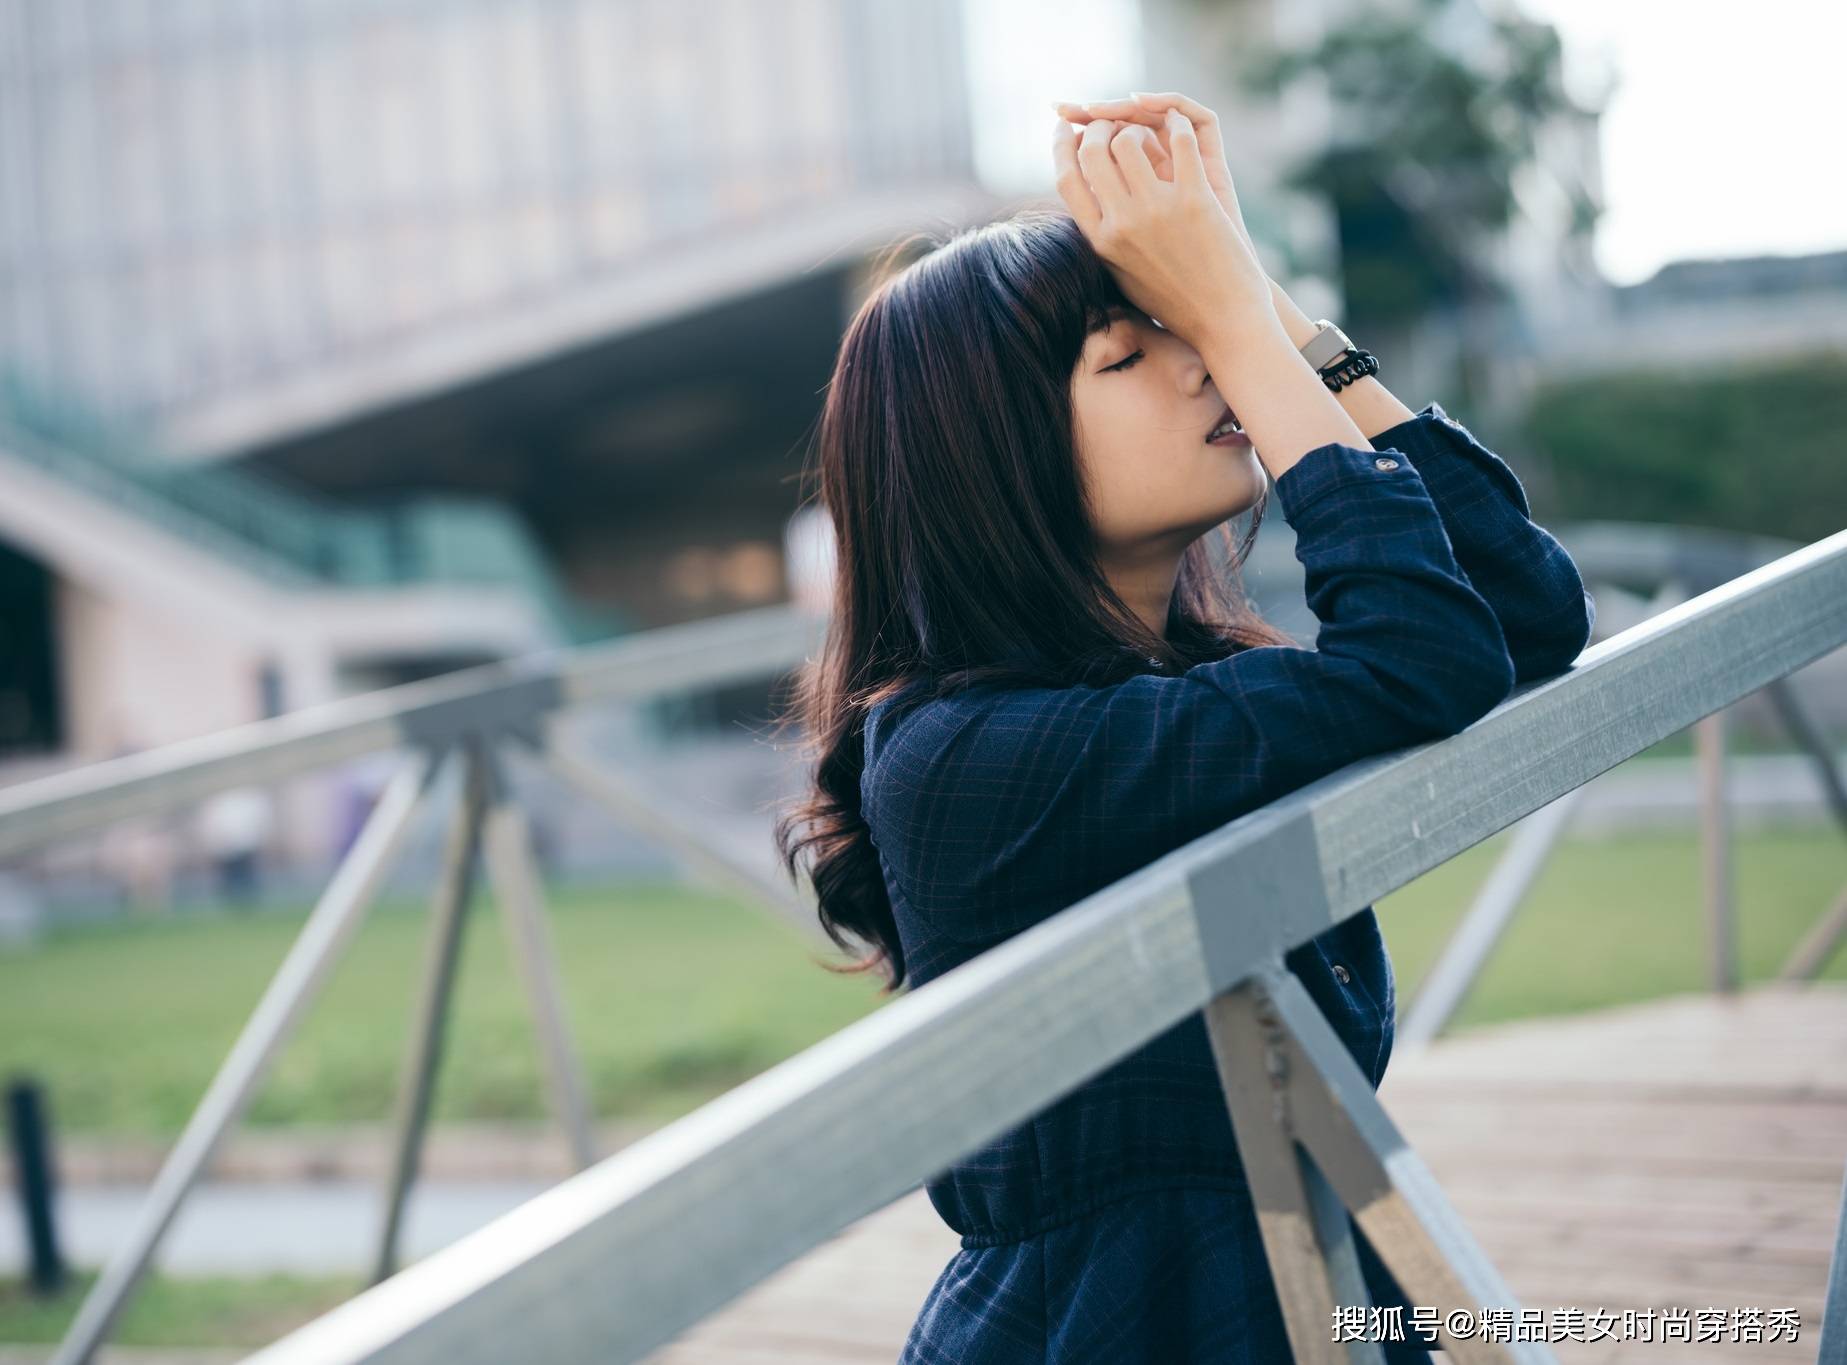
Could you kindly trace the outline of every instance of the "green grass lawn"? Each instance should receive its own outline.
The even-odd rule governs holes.
[[[1563,841],[1544,869],[1451,1025],[1455,1029],[1518,1018],[1573,1013],[1706,988],[1707,974],[1700,850],[1694,833],[1673,831]],[[1831,826],[1742,832],[1733,839],[1732,852],[1740,970],[1747,981],[1769,980],[1847,884],[1847,841]],[[1505,831],[1378,902],[1377,908],[1398,976],[1401,1012],[1512,835]],[[1847,981],[1847,951],[1827,963],[1822,979]]]
[[[287,1275],[248,1277],[175,1278],[152,1273],[142,1281],[108,1336],[110,1345],[138,1347],[226,1347],[253,1348],[269,1344],[299,1326],[350,1299],[365,1287],[360,1277],[302,1277]],[[19,1279],[0,1277],[0,1344],[51,1344],[60,1341],[97,1274],[88,1271],[69,1275],[61,1292],[45,1300],[28,1293]]]
[[[710,893],[668,885],[560,891],[550,909],[569,1016],[600,1115],[655,1119],[676,1115],[839,1029],[879,1004],[873,981],[824,972],[806,940],[763,914]],[[247,917],[189,916],[63,930],[31,952],[0,956],[0,1073],[28,1071],[47,1083],[54,1122],[62,1133],[174,1134],[183,1125],[301,924],[300,914]],[[1568,841],[1554,857],[1455,1025],[1590,1009],[1701,987],[1704,968],[1697,844],[1689,833]],[[377,1122],[388,1116],[419,976],[426,921],[418,906],[384,904],[365,925],[252,1105],[249,1124]],[[436,1111],[438,1119],[541,1119],[545,1113],[532,1032],[498,918],[480,901],[471,918]],[[1742,962],[1750,979],[1767,978],[1847,879],[1847,840],[1821,828],[1743,835],[1734,844]],[[1378,903],[1397,971],[1405,1003],[1508,837],[1505,832]],[[1847,979],[1847,954],[1839,954],[1828,975]]]
[[[752,909],[688,887],[635,885],[612,890],[566,890],[553,895],[550,924],[570,1022],[600,1114],[653,1118],[679,1114],[848,1024],[878,1003],[873,983],[824,971],[797,932]],[[0,958],[0,1073],[21,1069],[44,1078],[61,1131],[175,1133],[182,1126],[303,923],[302,914],[214,915],[115,923],[60,932],[31,953]],[[247,1116],[256,1125],[382,1120],[389,1115],[422,969],[428,919],[418,906],[383,903],[369,917],[275,1066]],[[545,1112],[531,1023],[500,920],[484,896],[476,901],[468,923],[435,1113],[437,1120],[539,1118]]]

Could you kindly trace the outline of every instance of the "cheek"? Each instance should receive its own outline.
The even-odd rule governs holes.
[[[1186,518],[1189,502],[1196,506],[1201,468],[1151,444],[1144,438],[1139,442],[1123,441],[1095,451],[1087,461],[1098,534],[1103,543],[1121,546],[1169,531]]]
[[[1093,510],[1096,534],[1103,545],[1122,547],[1180,530],[1205,528],[1245,510],[1262,490],[1263,475],[1253,450],[1210,447],[1190,432],[1175,431],[1172,405],[1137,403],[1127,384],[1103,400],[1078,405],[1079,455]]]

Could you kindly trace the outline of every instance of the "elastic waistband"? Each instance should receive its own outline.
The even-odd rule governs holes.
[[[1155,1193],[1205,1191],[1236,1194],[1249,1204],[1251,1195],[1247,1178],[1241,1170],[1236,1172],[1157,1177],[1131,1183],[1110,1186],[1082,1199],[1062,1203],[1022,1229],[1009,1229],[998,1226],[972,1227],[960,1236],[963,1250],[983,1249],[1026,1241],[1054,1229],[1074,1223],[1136,1197]]]

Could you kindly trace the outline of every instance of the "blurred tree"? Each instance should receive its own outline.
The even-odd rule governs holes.
[[[1806,542],[1837,532],[1847,516],[1847,462],[1839,458],[1839,434],[1847,425],[1847,354],[1825,352],[1813,355],[1557,378],[1540,385],[1515,427],[1518,444],[1546,463],[1552,492],[1541,516],[1676,523],[1780,536]]]
[[[1242,79],[1273,97],[1306,80],[1325,92],[1336,113],[1328,143],[1290,169],[1285,184],[1324,197],[1336,216],[1347,317],[1359,333],[1409,326],[1431,311],[1456,309],[1466,326],[1471,304],[1505,296],[1487,251],[1516,210],[1515,179],[1522,167],[1535,161],[1540,130],[1554,117],[1594,117],[1598,111],[1578,104],[1563,89],[1561,44],[1555,28],[1498,6],[1482,7],[1487,38],[1482,51],[1465,60],[1433,36],[1454,0],[1416,0],[1408,14],[1393,15],[1357,5],[1331,20],[1328,31],[1311,46],[1292,48],[1263,43],[1235,58]],[[1575,235],[1591,232],[1601,207],[1574,190],[1570,231]],[[1465,392],[1475,391],[1464,373]]]

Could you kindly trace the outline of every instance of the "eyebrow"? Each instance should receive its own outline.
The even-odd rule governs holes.
[[[1108,323],[1125,319],[1135,319],[1138,315],[1138,311],[1124,304],[1118,303],[1107,306],[1102,318],[1090,327],[1087,336],[1096,334],[1104,329]]]

